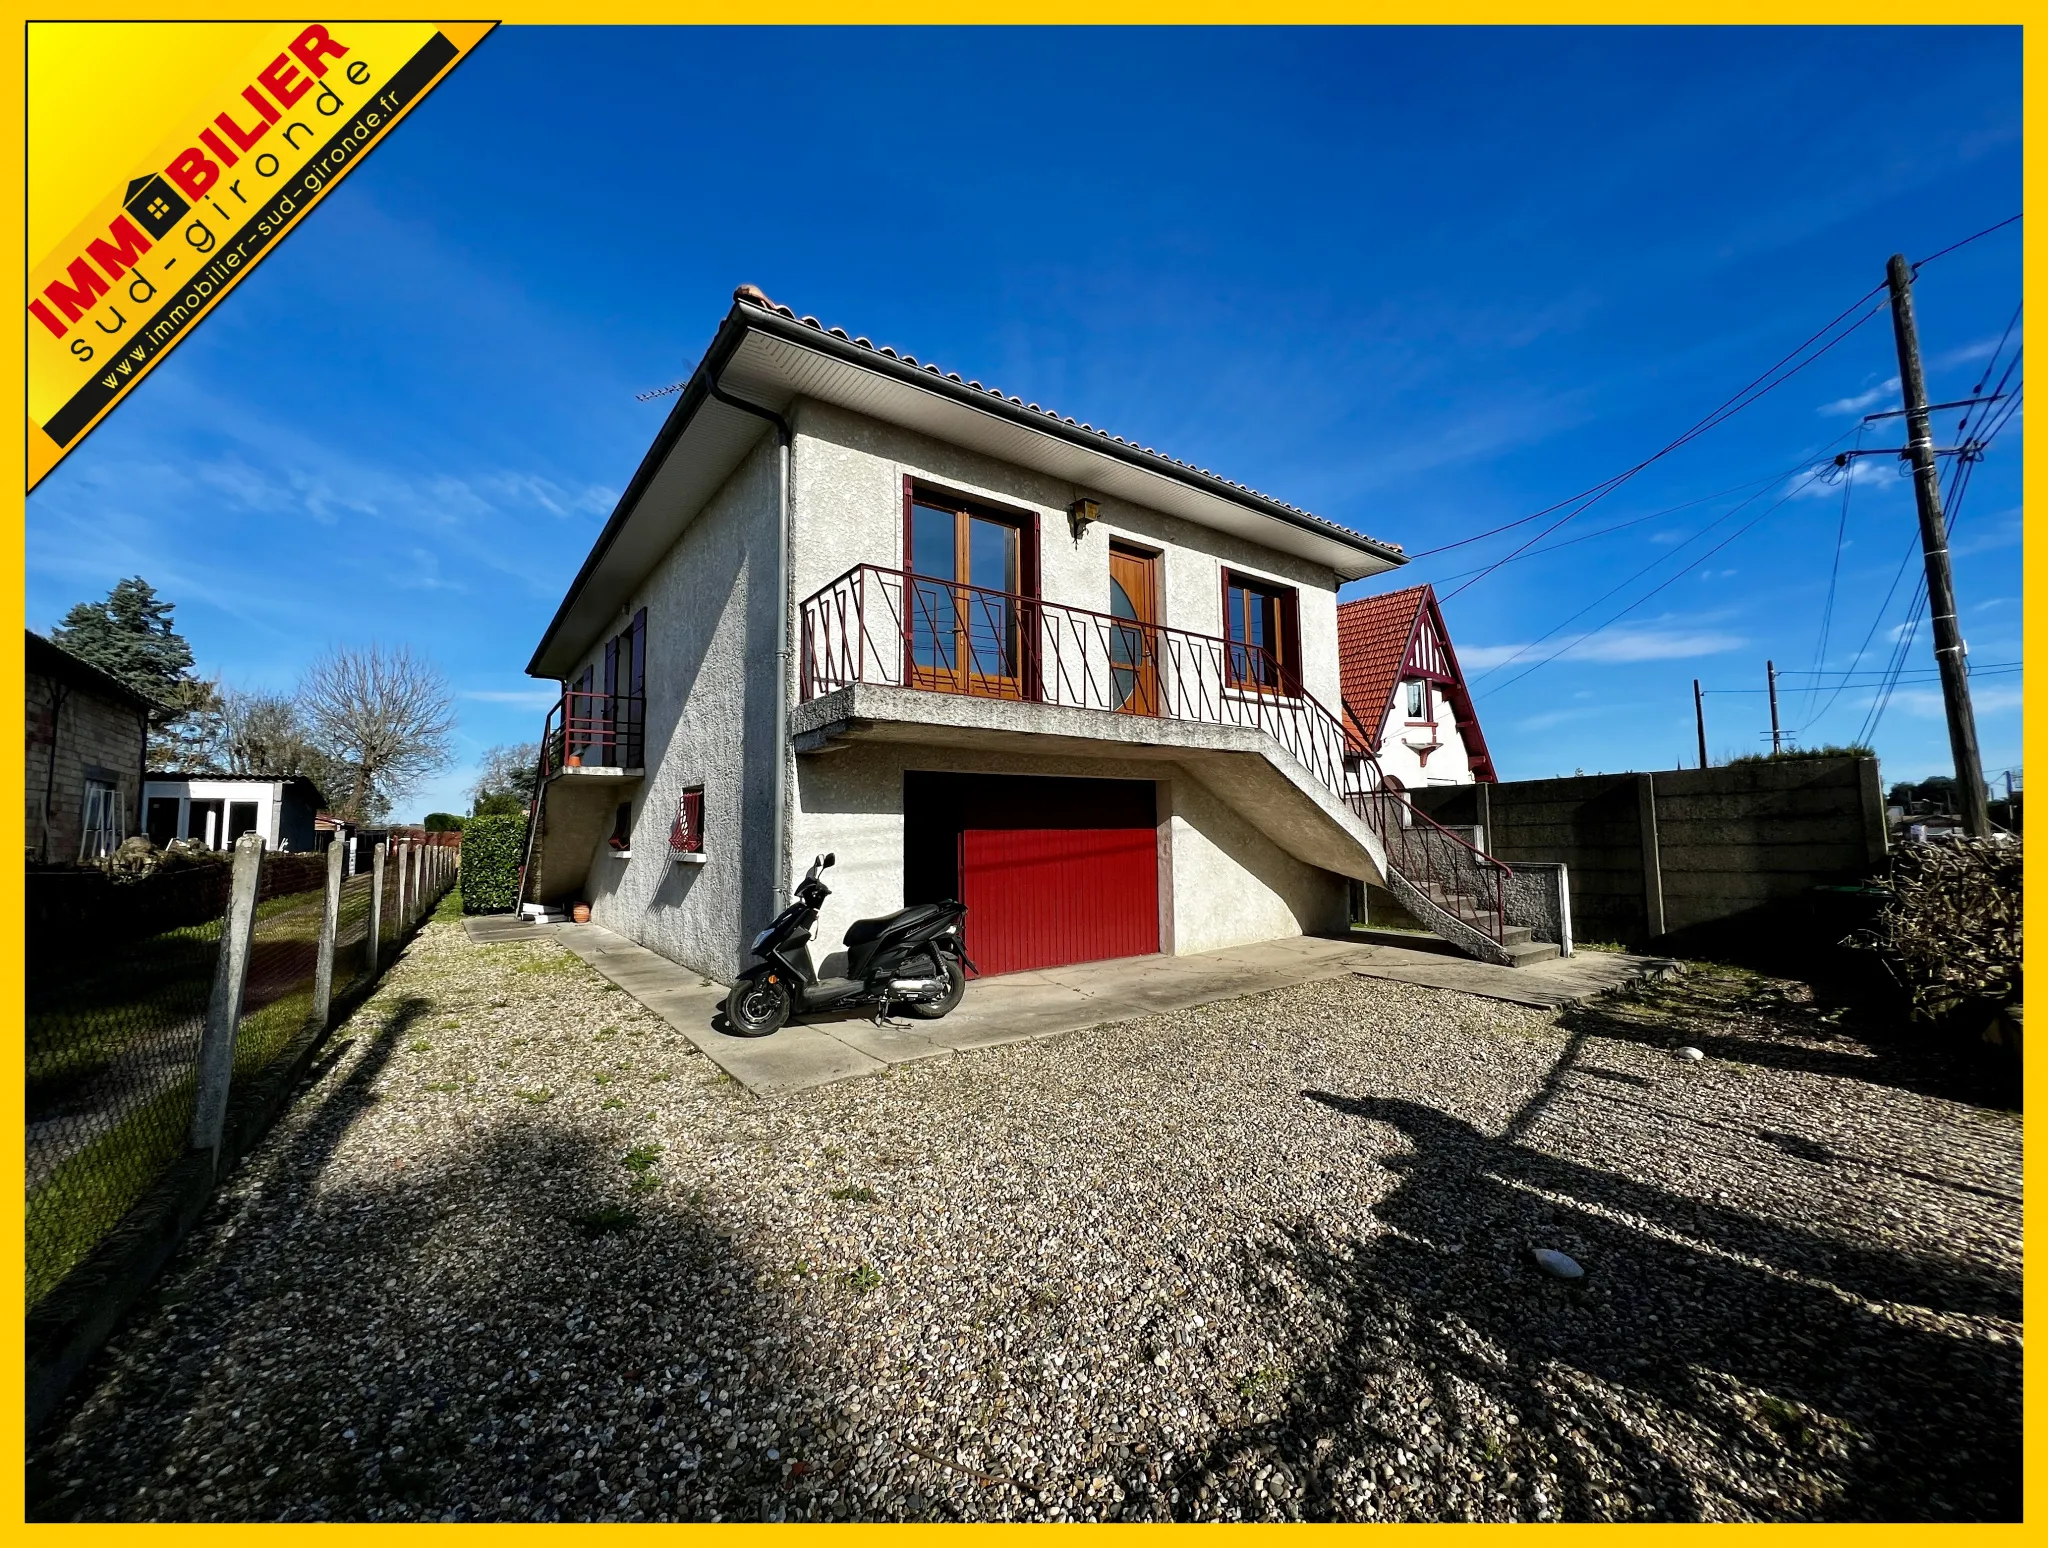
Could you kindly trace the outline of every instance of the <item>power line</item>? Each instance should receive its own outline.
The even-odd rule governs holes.
[[[1516,555],[1501,563],[1507,563],[1548,554],[1640,525],[1762,485],[1767,485],[1801,471],[1807,464],[1806,458],[1785,472],[1768,475],[1640,516]],[[1433,579],[1434,585],[1481,573],[1487,566],[1479,566]]]
[[[1477,675],[1473,682],[1482,681],[1512,663],[1657,567],[1677,557],[1698,540],[1759,498],[1766,488],[1805,469],[1809,470],[1808,482],[1826,472],[1828,463],[1813,464],[1810,459],[1803,459],[1791,468],[1756,482],[1763,486],[1650,562],[1499,662]],[[1856,432],[1846,432],[1822,450],[1823,454]],[[1687,559],[1681,570],[1690,568],[1694,561]]]
[[[1851,494],[1855,481],[1854,459],[1844,472],[1842,497],[1833,557],[1815,657],[1816,671],[1824,664],[1842,553],[1845,541]],[[1809,691],[1808,706],[1809,714],[1820,691],[1817,682]],[[1856,435],[1857,450],[1861,451],[1862,427],[1859,423]]]
[[[1537,515],[1543,515],[1566,506],[1575,507],[1520,546],[1447,594],[1443,601],[1459,595],[1579,515],[1646,468],[1691,442],[1758,400],[1843,342],[1885,307],[1884,301],[1870,307],[1863,315],[1811,353],[1805,352],[1886,287],[1878,284],[1672,442],[1628,470]]]
[[[1991,225],[1916,262],[1913,266],[1915,271],[1922,267],[2023,219],[2023,211]]]
[[[1691,561],[1642,596],[1601,623],[1509,680],[1483,692],[1489,694],[1509,686],[1552,662],[1629,614],[1673,584],[1692,568],[1692,564],[1710,559],[1788,503],[1821,475],[1817,469],[1773,504],[1702,555],[1698,561]]]

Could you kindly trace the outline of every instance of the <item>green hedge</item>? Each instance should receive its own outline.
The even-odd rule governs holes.
[[[464,825],[460,871],[462,907],[465,914],[510,912],[517,904],[519,871],[525,857],[527,818],[523,815],[472,817]]]

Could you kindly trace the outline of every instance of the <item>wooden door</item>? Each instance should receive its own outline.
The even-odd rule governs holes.
[[[1111,706],[1123,713],[1157,715],[1159,711],[1157,556],[1112,546],[1110,553],[1110,613],[1116,621],[1109,628]]]
[[[1022,698],[1020,588],[1020,532],[1016,525],[974,512],[917,501],[911,507],[906,615],[907,679],[911,686],[938,691],[1004,698]]]

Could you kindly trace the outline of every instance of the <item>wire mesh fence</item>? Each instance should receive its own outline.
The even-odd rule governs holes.
[[[89,928],[71,932],[77,939],[29,955],[25,1004],[27,1201],[25,1241],[27,1304],[33,1308],[83,1260],[193,1145],[197,1072],[221,967],[224,927],[232,907],[224,896],[214,917],[109,946],[95,945]],[[218,1034],[233,1038],[230,1090],[277,1068],[312,1026],[322,953],[331,950],[333,998],[345,998],[390,963],[409,928],[429,914],[454,877],[454,853],[395,845],[382,866],[382,905],[378,909],[376,876],[330,877],[326,856],[269,854],[251,874],[253,916],[238,1022]],[[332,934],[326,933],[329,882],[340,884]],[[373,912],[381,945],[373,957],[369,949]]]
[[[26,1256],[28,1304],[32,1305],[85,1256],[185,1149],[193,1110],[194,1068],[221,942],[222,921],[172,929],[104,953],[34,953],[27,962],[25,1006],[26,1082]]]

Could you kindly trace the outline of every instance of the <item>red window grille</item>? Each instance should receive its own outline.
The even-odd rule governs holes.
[[[693,787],[682,792],[670,837],[671,849],[679,853],[701,853],[703,849],[703,787]]]

